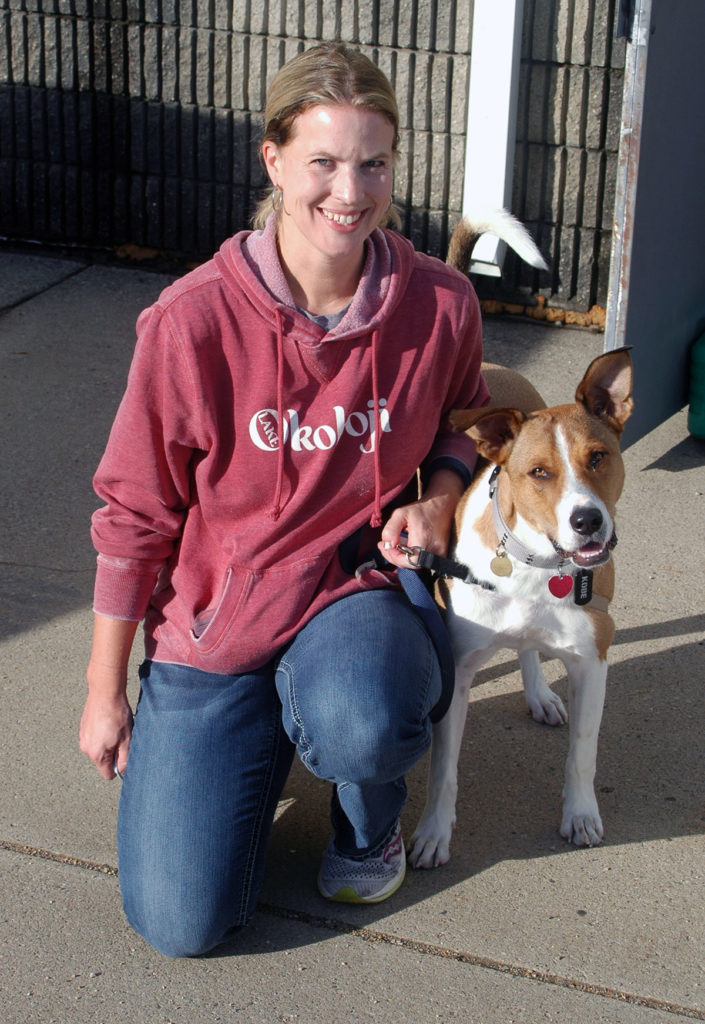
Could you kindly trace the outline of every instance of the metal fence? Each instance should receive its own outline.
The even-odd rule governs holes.
[[[257,153],[266,85],[282,62],[316,40],[339,39],[358,46],[382,66],[396,88],[402,117],[402,158],[396,174],[396,196],[404,218],[404,230],[420,249],[442,256],[461,208],[472,16],[471,0],[187,0],[0,0],[0,234],[7,238],[111,247],[128,242],[195,259],[207,257],[231,233],[246,226],[265,181]],[[615,0],[525,0],[513,210],[529,224],[552,268],[539,278],[510,257],[501,283],[478,282],[483,293],[542,292],[556,304],[583,309],[605,301],[625,47],[614,39]]]

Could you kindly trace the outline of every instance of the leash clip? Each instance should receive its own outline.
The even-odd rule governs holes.
[[[410,547],[398,543],[397,549],[406,555],[407,562],[412,568],[416,569],[420,567],[421,554],[423,549],[419,546]]]

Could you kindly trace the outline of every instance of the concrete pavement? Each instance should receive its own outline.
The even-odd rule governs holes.
[[[96,502],[90,484],[122,389],[134,341],[134,320],[171,278],[165,274],[82,258],[0,250],[0,473],[3,511],[0,520],[0,676],[3,734],[0,758],[0,1004],[6,1024],[199,1024],[209,1022],[334,1024],[338,1022],[503,1024],[547,1021],[646,1022],[705,1019],[704,713],[705,444],[688,436],[684,410],[626,450],[627,484],[620,506],[617,592],[612,609],[619,628],[613,650],[596,780],[607,838],[599,849],[571,849],[557,834],[567,731],[536,726],[525,714],[516,660],[507,652],[483,670],[474,689],[461,760],[461,795],[451,863],[436,872],[412,872],[397,896],[375,908],[344,907],[322,901],[314,887],[319,858],[328,838],[328,788],[295,767],[275,824],[260,912],[238,942],[198,961],[168,961],[152,950],[123,922],[117,880],[114,829],[119,783],[105,783],[77,747],[76,736],[85,689],[94,557],[87,525]],[[486,356],[526,372],[550,402],[569,400],[589,360],[603,348],[601,334],[520,320],[486,320]],[[409,836],[423,807],[426,762],[412,773],[403,827]],[[564,673],[551,661],[546,673],[564,695]]]

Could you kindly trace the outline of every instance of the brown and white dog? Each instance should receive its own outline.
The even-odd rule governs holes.
[[[624,479],[619,440],[632,408],[632,367],[628,352],[623,349],[600,355],[590,365],[576,391],[574,403],[547,408],[534,388],[512,371],[484,366],[494,403],[512,406],[457,413],[456,426],[471,435],[486,463],[481,464],[456,513],[453,559],[470,570],[472,581],[441,581],[448,625],[456,660],[456,686],[450,710],[434,728],[427,804],[410,846],[409,861],[414,867],[433,867],[448,862],[457,791],[457,766],[468,705],[468,693],[475,673],[498,650],[509,647],[518,653],[526,699],[533,718],[556,726],[569,720],[562,702],[545,682],[537,652],[562,660],[569,680],[570,734],[560,835],[578,845],[598,845],[604,834],[593,783],[607,672],[606,656],[615,631],[608,609],[614,586],[614,572],[610,554],[616,540],[614,518]]]

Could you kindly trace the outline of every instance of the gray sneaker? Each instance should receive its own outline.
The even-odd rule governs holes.
[[[318,887],[321,894],[329,900],[350,903],[377,903],[386,899],[399,889],[404,879],[406,871],[406,855],[402,838],[400,822],[398,820],[389,840],[378,854],[357,860],[343,856],[336,851],[332,839],[323,855],[318,878]]]

